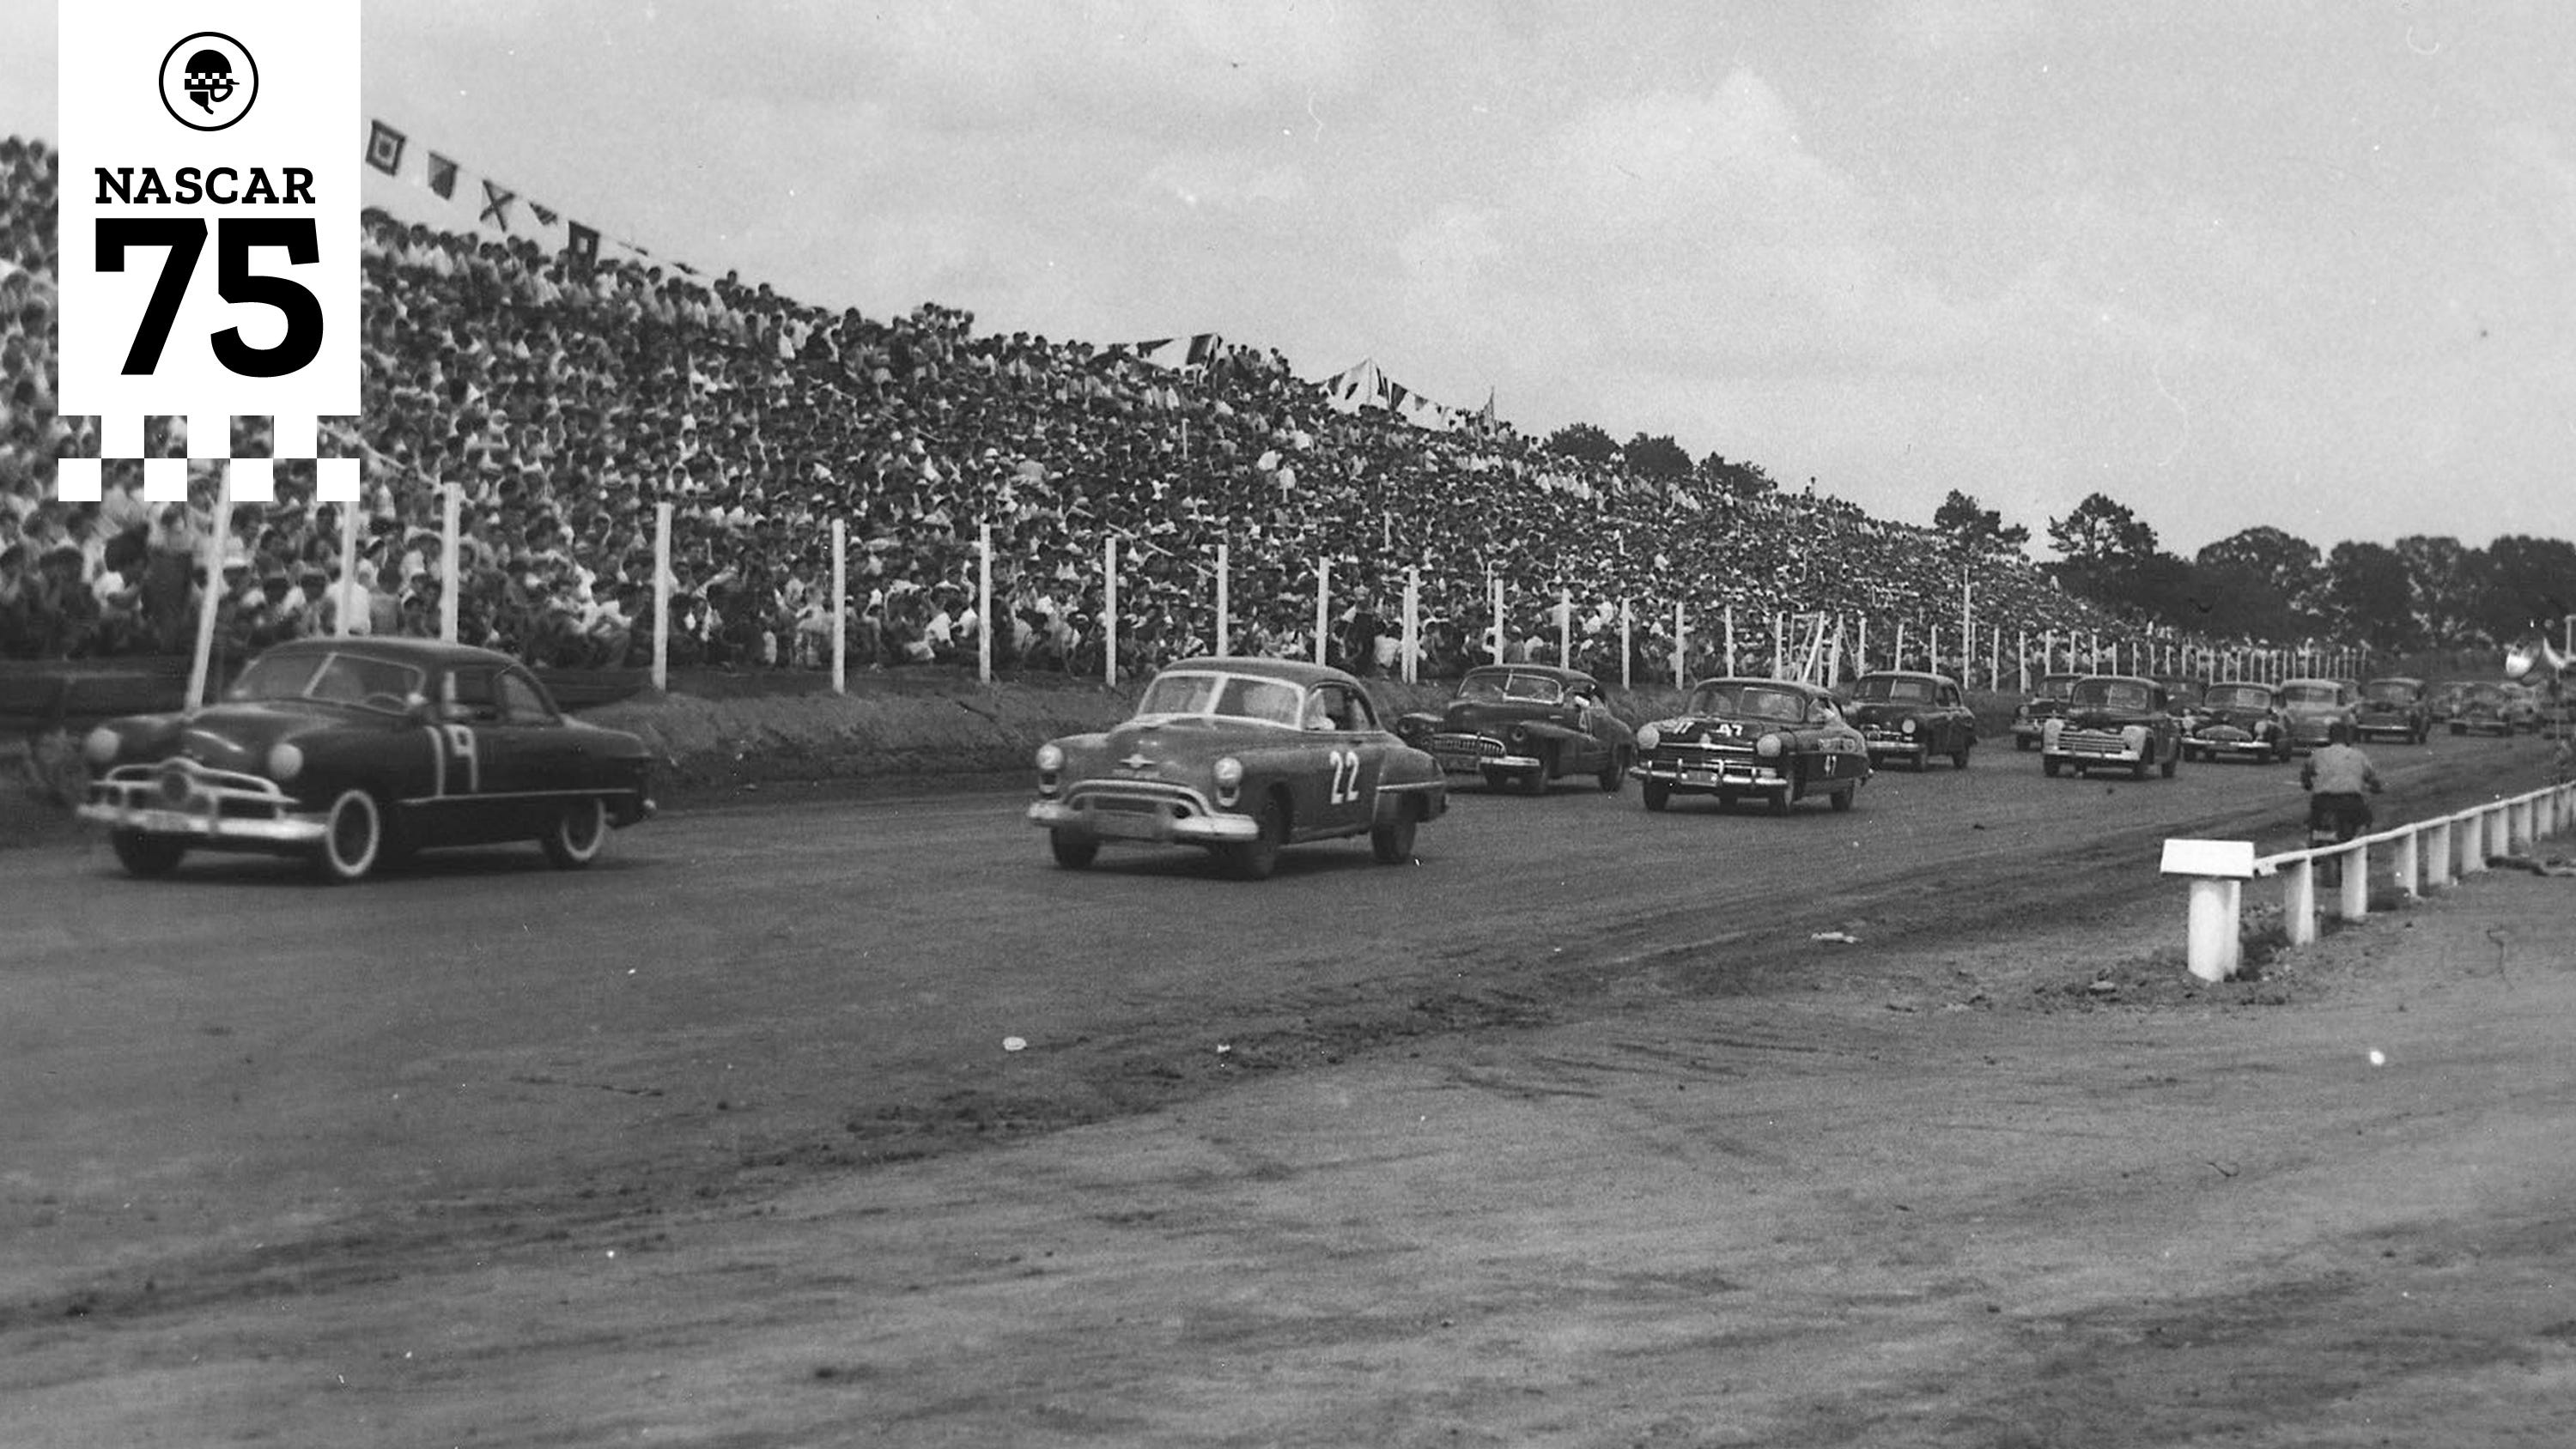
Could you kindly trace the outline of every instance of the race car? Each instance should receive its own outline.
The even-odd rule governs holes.
[[[1131,718],[1108,731],[1053,739],[1035,751],[1037,799],[1026,812],[1029,823],[1047,832],[1054,862],[1067,869],[1087,869],[1105,843],[1180,844],[1205,847],[1240,878],[1267,879],[1286,845],[1366,835],[1380,864],[1410,862],[1419,825],[1446,813],[1446,778],[1435,761],[1382,727],[1373,703],[1356,677],[1326,666],[1269,659],[1212,657],[1188,660],[1164,669],[1147,685]]]
[[[534,840],[558,868],[587,867],[604,849],[608,831],[650,818],[649,750],[638,736],[566,717],[529,669],[504,654],[424,639],[356,637],[291,641],[259,654],[212,708],[112,719],[90,731],[83,748],[93,778],[78,816],[106,828],[117,860],[137,877],[168,875],[192,849],[305,856],[325,882],[353,882],[422,848]]]

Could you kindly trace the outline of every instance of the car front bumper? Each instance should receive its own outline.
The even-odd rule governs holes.
[[[1641,781],[1657,783],[1674,790],[1715,793],[1721,791],[1765,792],[1789,790],[1790,778],[1778,768],[1750,759],[1721,757],[1702,760],[1649,759],[1631,768],[1630,775]]]
[[[89,800],[76,811],[79,819],[115,830],[134,831],[210,847],[261,850],[296,850],[319,844],[327,830],[325,815],[294,810],[290,800],[271,786],[245,788],[210,770],[193,774],[186,790],[164,785],[162,776],[103,780],[93,783]]]
[[[1031,804],[1026,817],[1031,825],[1087,839],[1210,845],[1249,842],[1259,838],[1260,826],[1251,816],[1205,812],[1183,797],[1086,796],[1065,800],[1042,800]]]

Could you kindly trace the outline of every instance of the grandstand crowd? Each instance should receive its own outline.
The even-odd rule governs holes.
[[[336,628],[347,568],[350,630],[436,636],[441,624],[441,484],[462,485],[459,638],[560,668],[646,662],[661,627],[674,665],[817,667],[831,659],[830,521],[846,519],[851,545],[848,657],[858,668],[974,660],[984,627],[1002,668],[1098,671],[1105,639],[1102,543],[1120,541],[1117,648],[1129,671],[1214,647],[1215,549],[1231,544],[1234,652],[1311,656],[1316,572],[1331,565],[1334,659],[1365,670],[1391,665],[1406,568],[1420,567],[1423,669],[1448,675],[1489,653],[1490,578],[1505,583],[1510,658],[1554,654],[1559,589],[1572,592],[1575,663],[1617,676],[1620,599],[1634,608],[1633,662],[1649,678],[1670,668],[1672,603],[1688,605],[1692,674],[1720,667],[1719,611],[1731,605],[1744,649],[1764,650],[1774,610],[1873,617],[1881,655],[1897,618],[1955,622],[1964,560],[1954,540],[1813,495],[1742,497],[1561,457],[1508,427],[1426,431],[1373,408],[1346,413],[1277,354],[1226,346],[1202,367],[1173,371],[1119,347],[975,333],[971,314],[934,304],[889,319],[804,305],[761,286],[633,261],[574,262],[515,239],[433,232],[372,210],[364,217],[364,413],[322,422],[322,453],[363,459],[357,550],[343,561],[338,506],[314,501],[311,466],[280,462],[277,503],[236,509],[216,587],[218,649],[234,661],[275,640]],[[99,454],[96,419],[60,417],[53,404],[56,153],[13,137],[0,148],[0,657],[67,658],[183,651],[194,637],[218,463],[192,463],[189,503],[146,504],[139,461],[110,460],[99,504],[55,501],[54,459]],[[2007,631],[2108,629],[2109,623],[2014,556],[1976,563],[1977,621]],[[654,512],[673,504],[673,601],[666,620],[653,610]],[[979,523],[994,527],[991,618],[974,609]],[[146,451],[188,457],[180,419],[153,419]],[[264,419],[236,419],[230,456],[265,456]]]

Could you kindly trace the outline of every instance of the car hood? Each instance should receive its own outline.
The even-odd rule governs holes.
[[[1491,726],[1507,726],[1511,724],[1539,720],[1553,720],[1565,707],[1531,701],[1458,699],[1450,701],[1440,713],[1441,727],[1448,730],[1472,731]]]
[[[1257,724],[1200,717],[1178,717],[1159,720],[1129,720],[1101,734],[1075,737],[1061,742],[1072,762],[1103,773],[1124,773],[1147,777],[1204,774],[1220,756],[1298,744],[1312,737],[1299,732]]]
[[[2234,706],[2222,708],[2203,708],[2195,712],[2196,725],[2204,728],[2216,725],[2227,725],[2247,730],[2260,723],[2277,719],[2275,713],[2267,708]]]
[[[108,724],[122,739],[117,763],[149,762],[181,755],[213,769],[262,773],[269,750],[279,743],[333,728],[374,726],[390,731],[406,728],[404,722],[387,717],[369,717],[327,706],[276,702],[217,705],[191,714],[132,716]]]
[[[1783,721],[1712,715],[1690,715],[1657,720],[1652,724],[1662,743],[1682,742],[1749,743],[1768,733],[1790,733],[1802,727]]]
[[[1854,702],[1844,710],[1845,718],[1855,724],[1898,722],[1910,718],[1918,719],[1935,708],[1929,702],[1892,700],[1886,701]]]
[[[2160,710],[2097,705],[2068,708],[2065,717],[2070,727],[2090,729],[2118,729],[2134,725],[2151,725],[2173,718]]]

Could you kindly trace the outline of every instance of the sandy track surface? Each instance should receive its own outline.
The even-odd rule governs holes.
[[[193,861],[173,882],[125,882],[101,848],[12,852],[0,990],[0,1387],[7,1444],[1618,1443],[2029,1444],[2560,1442],[2576,1361],[2576,1303],[2562,1287],[2571,1220],[2569,880],[2498,872],[2221,987],[2198,989],[2179,969],[2180,888],[2152,874],[2157,840],[2190,833],[2288,842],[2300,797],[2286,770],[2195,766],[2172,782],[2051,781],[2007,749],[1963,773],[1881,774],[1851,815],[1647,814],[1627,795],[1463,796],[1401,868],[1348,844],[1293,852],[1268,884],[1226,882],[1192,854],[1111,853],[1090,873],[1057,872],[1007,796],[684,811],[619,838],[601,869],[560,876],[529,851],[450,856],[355,890],[318,890],[271,861]],[[2444,740],[2381,751],[2392,818],[2538,782],[2539,746]]]

